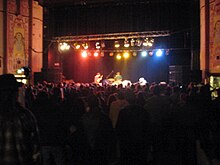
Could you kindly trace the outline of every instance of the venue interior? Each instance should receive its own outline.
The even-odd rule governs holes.
[[[186,78],[190,78],[190,70],[199,68],[199,8],[198,1],[164,0],[150,0],[144,1],[140,0],[134,1],[112,0],[98,1],[99,0],[81,1],[73,1],[69,0],[63,1],[56,1],[44,0],[44,49],[49,49],[48,57],[44,58],[44,68],[59,69],[65,79],[71,79],[77,82],[92,82],[94,76],[97,72],[101,72],[105,78],[112,78],[117,71],[121,72],[123,78],[132,82],[136,82],[142,76],[150,82],[159,82],[164,81],[169,82],[172,73],[170,69],[173,66],[177,68],[185,68],[184,73]],[[67,44],[68,51],[65,49],[65,45],[61,44]],[[82,47],[76,49],[77,44]],[[116,47],[117,42],[120,46]]]

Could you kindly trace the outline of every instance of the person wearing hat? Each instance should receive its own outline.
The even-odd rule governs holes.
[[[37,124],[34,115],[28,110],[21,106],[18,102],[18,90],[22,85],[22,83],[16,81],[16,79],[13,74],[4,74],[0,76],[0,164],[9,165],[15,164],[29,165],[35,164],[39,160],[40,154],[39,137]]]

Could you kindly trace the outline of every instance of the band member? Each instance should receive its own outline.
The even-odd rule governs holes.
[[[122,78],[123,78],[121,74],[119,73],[121,72],[117,72],[115,76],[114,77],[114,84],[116,84],[117,85],[122,83]]]
[[[94,79],[94,83],[97,84],[99,84],[101,82],[103,75],[99,74],[101,73],[99,72],[95,75]]]

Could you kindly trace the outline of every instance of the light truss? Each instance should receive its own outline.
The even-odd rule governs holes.
[[[111,40],[118,40],[122,39],[143,38],[150,38],[163,37],[170,36],[170,32],[168,31],[148,31],[144,32],[133,32],[115,33],[100,34],[88,35],[84,35],[66,36],[54,37],[52,40],[52,42],[65,42],[90,41],[94,41]]]

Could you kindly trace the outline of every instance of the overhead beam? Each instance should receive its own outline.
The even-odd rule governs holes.
[[[141,38],[147,38],[152,37],[150,38],[163,37],[170,36],[170,32],[168,31],[148,31],[144,32],[134,32],[116,33],[101,34],[87,35],[83,35],[67,36],[53,37],[52,42],[63,42],[80,41],[93,41],[110,40],[122,39]]]

